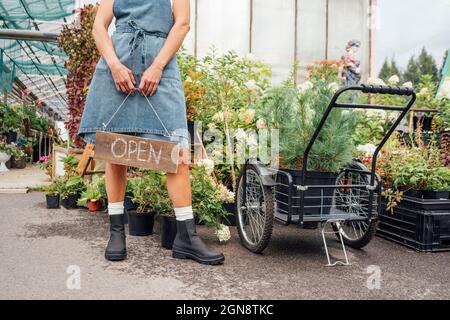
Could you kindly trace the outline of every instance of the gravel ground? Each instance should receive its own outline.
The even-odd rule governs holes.
[[[420,253],[376,237],[364,250],[347,249],[352,266],[344,267],[325,267],[326,259],[318,230],[300,230],[294,227],[276,226],[269,246],[261,256],[249,252],[240,245],[236,231],[232,229],[232,239],[226,246],[217,243],[212,232],[204,227],[199,227],[199,232],[209,245],[224,252],[227,261],[221,266],[204,266],[191,261],[176,260],[171,257],[171,252],[160,247],[159,225],[155,223],[155,234],[149,237],[127,237],[128,257],[126,261],[113,263],[105,260],[103,256],[108,234],[107,214],[101,213],[92,214],[82,210],[46,210],[43,193],[34,192],[29,194],[15,195],[0,194],[0,299],[450,299],[450,253]],[[380,289],[369,289],[367,283],[372,269],[380,270]],[[67,283],[72,279],[70,272],[80,267],[80,288],[68,289]],[[338,243],[330,236],[330,251],[337,257],[341,256]]]

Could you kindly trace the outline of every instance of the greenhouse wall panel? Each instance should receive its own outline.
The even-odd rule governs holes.
[[[238,54],[243,55],[247,54],[249,50],[250,0],[198,0],[198,4],[197,13],[198,11],[197,24],[198,29],[197,38],[197,54],[202,57],[210,50],[211,46],[215,46],[222,51],[235,50]]]
[[[369,23],[369,1],[341,0],[329,0],[328,27],[328,59],[339,59],[343,53],[347,42],[353,39],[362,41],[362,45],[358,55],[361,59],[362,75],[368,75],[370,62],[370,44],[369,39],[370,31],[368,27]]]
[[[271,65],[273,73],[273,78],[274,82],[279,82],[285,79],[291,71],[295,57],[295,1],[291,0],[280,0],[276,1],[270,0],[253,0],[253,7],[252,42],[252,53],[257,57]]]
[[[326,44],[327,40],[327,0],[317,0],[313,1],[307,0],[299,0],[297,12],[298,16],[297,44],[297,59],[300,64],[299,76],[306,76],[306,67],[307,65],[326,58],[326,54],[327,48]]]
[[[272,68],[275,82],[283,81],[290,74],[295,60],[299,60],[300,66],[298,75],[300,80],[305,77],[307,65],[323,59],[340,59],[349,40],[354,39],[360,40],[362,44],[359,55],[362,65],[363,75],[368,77],[370,61],[370,41],[368,25],[370,0],[215,0],[191,0],[191,30],[184,44],[189,53],[196,54],[200,57],[205,55],[213,45],[221,51],[234,50],[240,55],[245,55],[251,51],[257,57],[269,64]]]
[[[196,22],[195,24],[196,16],[196,9],[195,0],[191,0],[191,8],[190,6],[191,11],[191,15],[190,19],[191,19],[190,27],[190,31],[184,41],[183,45],[187,52],[191,54],[195,54],[196,38],[195,40],[196,26]]]

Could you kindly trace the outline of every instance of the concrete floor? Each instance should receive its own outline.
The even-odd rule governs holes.
[[[50,183],[51,181],[50,177],[46,175],[44,171],[40,169],[38,164],[27,164],[27,167],[23,169],[11,169],[6,172],[0,172],[0,193],[21,193],[26,192],[28,188],[31,188],[44,185]]]
[[[43,193],[35,192],[21,195],[0,194],[0,299],[232,299],[446,299],[450,299],[450,253],[420,253],[376,237],[363,251],[348,249],[352,267],[325,267],[325,257],[318,230],[299,230],[293,227],[276,226],[271,242],[263,255],[256,255],[249,252],[240,245],[234,229],[231,241],[225,245],[218,244],[210,230],[200,226],[200,233],[209,245],[224,252],[227,260],[223,266],[203,266],[191,261],[174,260],[170,252],[159,247],[159,227],[155,226],[156,235],[148,237],[127,237],[129,257],[126,261],[113,263],[105,260],[103,254],[108,235],[107,215],[103,213],[92,214],[82,210],[46,210]],[[368,269],[373,264],[380,270],[381,289],[371,289],[367,288]],[[79,268],[80,274],[80,289],[68,289],[67,284],[72,278],[70,273]],[[339,255],[338,243],[330,236],[331,253]]]

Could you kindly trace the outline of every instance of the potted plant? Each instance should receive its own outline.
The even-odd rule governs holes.
[[[177,227],[176,220],[172,204],[167,191],[166,184],[166,175],[158,172],[151,172],[146,175],[151,182],[149,183],[150,189],[150,205],[153,211],[157,213],[160,219],[160,228],[161,244],[163,248],[171,249],[177,232]]]
[[[430,170],[428,177],[428,181],[427,186],[425,192],[425,199],[450,199],[450,169],[445,167],[438,167]]]
[[[69,209],[73,209],[77,207],[77,203],[80,197],[82,192],[86,189],[85,184],[83,180],[80,176],[73,176],[68,178],[65,182],[60,195],[61,197],[61,203],[64,208]]]
[[[87,207],[90,212],[94,212],[99,211],[102,205],[101,198],[102,200],[102,195],[98,188],[94,185],[91,184],[86,187],[86,190],[82,192],[80,198],[77,202],[78,207],[79,206],[87,206]]]
[[[286,81],[283,85],[271,88],[256,106],[257,116],[265,125],[269,129],[279,129],[279,166],[291,175],[295,184],[301,184],[302,176],[303,156],[312,136],[319,124],[327,107],[333,96],[338,84],[321,80],[321,77],[315,77],[313,82],[307,81],[298,86],[294,84],[292,80]],[[356,113],[339,109],[333,110],[323,127],[310,152],[307,165],[308,174],[306,178],[306,185],[334,185],[340,169],[352,162],[355,145],[352,138],[357,124]],[[319,214],[322,206],[323,214],[327,214],[331,207],[333,189],[310,188],[305,193],[305,204],[308,208],[307,214]],[[277,178],[281,185],[279,192],[276,196],[280,203],[287,202],[284,195],[288,194],[287,179],[286,175],[280,173]],[[323,206],[320,205],[323,198]],[[283,189],[282,185],[287,185]]]
[[[450,224],[450,215],[448,209],[450,205],[449,193],[450,185],[450,169],[441,166],[440,153],[433,142],[426,145],[422,142],[420,136],[416,135],[415,140],[410,144],[405,143],[399,139],[392,139],[380,155],[380,164],[377,168],[379,174],[384,180],[385,191],[383,193],[384,199],[377,229],[377,235],[413,248],[420,251],[441,251],[450,249],[448,242],[450,234],[447,226]],[[413,193],[407,192],[414,189]]]
[[[49,177],[52,177],[53,172],[52,171],[52,155],[50,154],[46,156],[41,156],[39,159],[39,165],[40,169],[44,170]]]
[[[15,147],[13,150],[13,153],[11,159],[11,167],[17,169],[24,169],[26,166],[26,160],[27,162],[26,156],[23,150],[16,146]]]
[[[133,195],[132,186],[134,182],[132,181],[137,178],[130,178],[132,179],[128,179],[126,189],[124,201],[124,206],[125,210],[136,211],[138,207],[138,204],[133,202]]]
[[[4,172],[9,171],[7,167],[6,166],[6,162],[9,161],[13,152],[11,145],[9,145],[5,143],[2,141],[0,141],[0,172]]]
[[[228,214],[223,205],[223,196],[216,181],[211,176],[204,166],[199,165],[191,168],[191,186],[193,198],[192,199],[192,203],[197,221],[213,228],[220,242],[225,242],[230,239],[228,227],[223,225],[223,221],[227,218]]]
[[[46,205],[48,209],[58,209],[60,206],[60,193],[65,183],[62,179],[57,179],[49,185],[45,187],[46,197]]]
[[[8,108],[8,110],[4,113],[3,118],[3,130],[6,134],[7,138],[7,143],[14,143],[17,141],[17,137],[18,133],[19,132],[22,125],[22,121],[20,117],[12,108]]]
[[[159,190],[150,184],[153,182],[147,177],[139,177],[134,179],[133,179],[130,187],[133,197],[132,201],[138,205],[137,210],[127,210],[129,226],[129,234],[133,236],[147,236],[152,234],[154,225],[155,211],[151,207],[152,193]]]

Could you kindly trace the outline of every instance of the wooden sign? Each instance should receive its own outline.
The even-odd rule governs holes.
[[[104,160],[111,163],[135,167],[151,169],[163,171],[169,173],[176,173],[179,159],[179,147],[177,143],[141,138],[136,136],[104,132],[96,132],[96,141],[94,158],[100,160]]]

